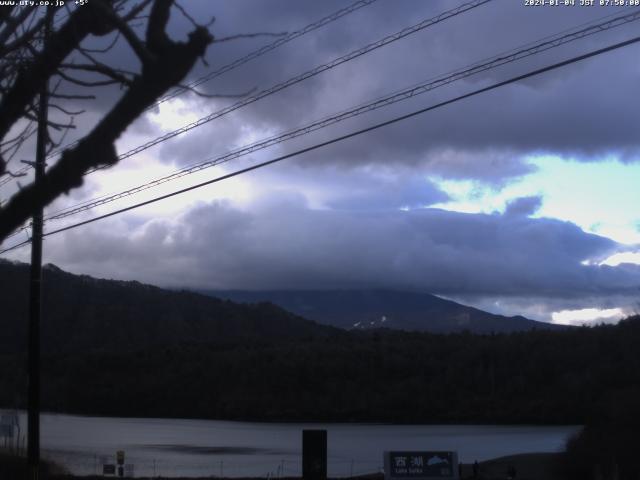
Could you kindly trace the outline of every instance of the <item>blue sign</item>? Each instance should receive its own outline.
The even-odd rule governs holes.
[[[386,452],[385,457],[385,477],[387,480],[392,479],[409,479],[413,480],[422,479],[443,479],[447,478],[452,479],[458,478],[458,468],[457,453],[449,451],[405,451],[401,452]]]

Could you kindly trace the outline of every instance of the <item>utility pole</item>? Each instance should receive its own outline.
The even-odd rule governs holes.
[[[42,259],[43,209],[40,208],[34,212],[32,223],[32,244],[31,255],[28,342],[28,461],[30,480],[38,480],[40,463],[40,331],[41,309]],[[48,109],[48,79],[44,77],[39,96],[36,156],[34,167],[35,173],[35,185],[39,184],[44,174],[46,153]],[[51,11],[47,8],[43,39],[43,52],[47,45],[52,19]]]

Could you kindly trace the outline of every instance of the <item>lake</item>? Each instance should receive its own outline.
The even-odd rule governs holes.
[[[568,437],[578,430],[578,426],[404,425],[366,424],[327,424],[267,423],[174,419],[116,418],[50,414],[42,414],[41,419],[41,441],[43,456],[61,463],[73,474],[82,475],[101,473],[103,463],[114,463],[116,450],[125,450],[125,463],[134,465],[134,476],[272,476],[301,476],[301,448],[302,430],[306,428],[322,428],[328,431],[328,473],[332,476],[344,476],[381,471],[384,450],[457,450],[461,462],[479,461],[506,455],[533,452],[556,452],[562,450]],[[26,432],[26,416],[23,412],[20,416],[22,432]]]

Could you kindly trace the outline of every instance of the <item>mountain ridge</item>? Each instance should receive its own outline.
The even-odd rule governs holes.
[[[396,290],[374,289],[370,290],[272,290],[258,291],[236,290],[200,290],[201,293],[238,302],[254,303],[264,301],[271,302],[290,312],[319,323],[349,330],[360,330],[380,328],[437,333],[457,333],[465,331],[481,334],[518,332],[536,329],[564,329],[568,327],[532,320],[520,315],[510,317],[494,314],[433,295],[428,293]]]
[[[310,336],[331,336],[341,332],[334,328],[316,324],[268,303],[242,305],[188,291],[172,291],[134,281],[97,279],[86,275],[77,275],[66,272],[54,265],[48,264],[43,267],[42,303],[43,317],[41,322],[44,353],[78,351],[131,351],[166,345],[197,343],[221,343],[303,338]],[[0,261],[0,303],[4,306],[0,326],[6,333],[0,337],[0,351],[17,352],[26,350],[28,302],[28,264]]]

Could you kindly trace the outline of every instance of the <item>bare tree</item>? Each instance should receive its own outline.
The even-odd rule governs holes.
[[[114,143],[133,121],[173,87],[178,86],[214,39],[205,25],[199,25],[173,0],[141,0],[137,2],[122,0],[91,0],[80,7],[69,9],[65,18],[57,7],[0,6],[0,179],[19,175],[23,172],[15,167],[15,155],[36,130],[38,94],[46,81],[51,85],[51,108],[67,116],[71,120],[63,122],[48,120],[48,151],[60,147],[66,132],[73,127],[73,116],[81,112],[69,110],[68,102],[95,98],[90,89],[119,85],[122,91],[120,98],[87,134],[62,151],[58,160],[46,172],[41,182],[23,187],[0,207],[0,242],[29,219],[36,209],[44,207],[61,195],[82,184],[84,175],[91,170],[113,165],[118,159]],[[127,71],[102,60],[120,37],[133,52],[141,64],[138,71]],[[185,42],[172,40],[167,33],[167,26],[173,5],[189,18],[194,27]],[[112,35],[115,39],[102,49],[90,48],[85,45],[94,37],[107,37]],[[47,32],[47,26],[55,15],[57,26]],[[89,89],[88,95],[78,91],[82,88]]]

